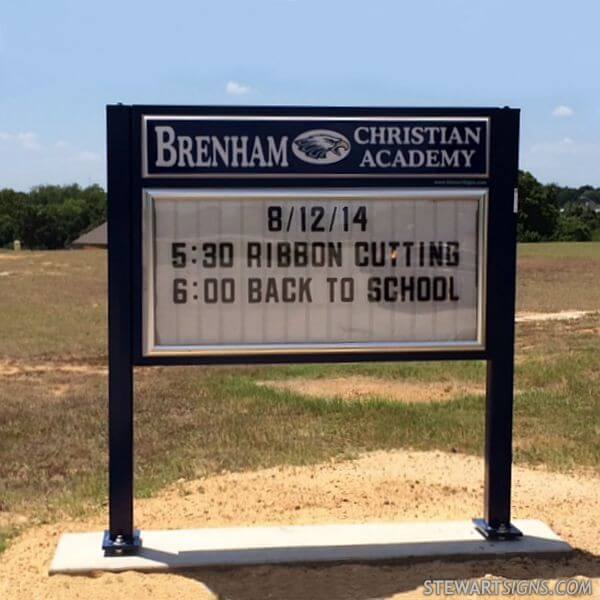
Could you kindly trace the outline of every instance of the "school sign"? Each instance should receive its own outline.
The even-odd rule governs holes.
[[[477,524],[485,537],[506,539],[520,535],[510,523],[510,476],[512,423],[518,111],[511,109],[419,109],[117,106],[108,107],[110,438],[110,523],[103,546],[108,554],[135,552],[141,543],[133,527],[132,371],[134,366],[212,364],[473,359],[488,361],[485,518]]]

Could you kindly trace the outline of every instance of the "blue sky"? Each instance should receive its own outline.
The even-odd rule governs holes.
[[[25,190],[40,183],[105,183],[105,104],[110,103],[360,105],[417,106],[466,105],[512,106],[522,108],[521,167],[531,170],[539,179],[567,185],[600,184],[600,2],[596,0],[429,0],[397,1],[311,0],[117,1],[7,0],[0,5],[0,186]]]

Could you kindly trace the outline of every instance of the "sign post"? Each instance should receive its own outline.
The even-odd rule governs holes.
[[[140,544],[139,534],[133,528],[133,465],[134,455],[133,426],[133,308],[131,298],[133,283],[131,232],[132,226],[130,161],[132,152],[129,108],[117,106],[108,109],[108,254],[108,279],[109,307],[108,316],[109,368],[109,528],[103,539],[103,547],[106,555],[136,552]]]
[[[484,517],[475,524],[487,539],[510,539],[521,535],[511,524],[510,505],[512,446],[516,211],[513,200],[518,168],[518,110],[509,109],[417,109],[108,106],[109,362],[109,526],[102,546],[107,555],[135,553],[142,545],[133,518],[133,366],[421,360],[487,360]]]

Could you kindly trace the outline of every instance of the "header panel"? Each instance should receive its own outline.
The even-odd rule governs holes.
[[[233,115],[148,115],[142,115],[142,178],[194,179],[219,178],[258,178],[272,180],[291,178],[337,178],[362,179],[385,178],[485,178],[489,177],[490,119],[484,116],[463,117],[363,116]]]

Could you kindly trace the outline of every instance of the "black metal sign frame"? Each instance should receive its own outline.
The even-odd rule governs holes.
[[[109,527],[102,542],[106,555],[136,552],[142,543],[134,527],[133,366],[176,365],[441,360],[487,360],[484,517],[476,522],[478,530],[488,539],[510,539],[521,535],[511,524],[511,488],[516,256],[516,192],[518,169],[519,110],[506,108],[377,108],[137,106],[112,105],[107,107],[109,320]],[[485,345],[484,349],[387,352],[308,353],[292,354],[283,352],[266,355],[144,356],[142,341],[142,197],[144,188],[197,189],[340,187],[372,187],[458,189],[485,187],[488,191],[488,201],[485,309]],[[291,137],[299,135],[297,125],[317,131],[341,130],[341,138],[346,139],[346,126],[359,123],[393,124],[395,135],[405,135],[401,125],[425,123],[483,123],[482,135],[472,133],[473,155],[446,156],[424,164],[402,164],[403,168],[386,171],[372,164],[360,165],[347,144],[339,142],[334,152],[348,152],[348,167],[341,167],[334,157],[331,165],[304,165],[291,156],[284,172],[267,163],[263,170],[240,166],[209,170],[184,162],[174,164],[169,145],[174,128],[160,130],[164,143],[161,148],[148,144],[148,128],[200,119],[209,127],[230,127],[248,123],[254,133],[287,131]],[[403,142],[422,146],[424,154],[434,148],[441,131],[424,140],[416,134]],[[272,148],[274,157],[281,148]]]

